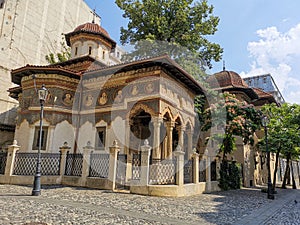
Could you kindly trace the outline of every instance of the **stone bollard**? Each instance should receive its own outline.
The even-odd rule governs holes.
[[[67,157],[67,153],[70,151],[71,147],[69,147],[67,142],[64,142],[63,146],[59,147],[61,156],[60,169],[60,177],[62,177],[65,173],[66,163]]]
[[[198,182],[199,184],[199,154],[195,151],[194,150],[192,155],[193,163],[193,183],[197,184]]]
[[[5,183],[9,183],[10,181],[10,176],[14,175],[13,174],[15,159],[16,152],[20,149],[20,146],[17,145],[17,141],[15,140],[14,140],[12,145],[8,146],[7,158],[6,163],[4,177],[5,175],[4,181]]]
[[[117,161],[117,157],[120,150],[120,146],[119,148],[118,143],[116,139],[114,142],[113,140],[113,144],[110,148],[109,146],[110,153],[109,160],[109,172],[108,177],[110,182],[112,182],[112,186],[111,189],[114,190],[115,190],[116,185]]]
[[[82,169],[81,182],[80,182],[82,186],[85,186],[86,182],[86,179],[89,175],[90,162],[90,158],[91,154],[94,149],[93,145],[92,147],[90,141],[88,141],[86,146],[84,147],[83,148],[83,162]]]
[[[180,186],[183,186],[184,182],[184,155],[185,153],[181,150],[181,146],[178,145],[173,153],[177,160],[176,171],[176,184]]]
[[[143,186],[147,186],[149,182],[149,159],[152,147],[149,145],[149,141],[146,139],[143,146],[141,146],[141,168],[140,181],[140,185]]]

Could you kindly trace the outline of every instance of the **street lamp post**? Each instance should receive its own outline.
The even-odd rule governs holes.
[[[39,130],[38,155],[36,163],[36,173],[34,179],[33,189],[32,192],[32,196],[39,196],[41,193],[41,157],[42,139],[42,133],[43,119],[44,107],[44,103],[46,99],[48,94],[48,90],[46,89],[44,84],[43,84],[41,89],[38,90],[38,95],[40,103],[41,110],[40,111],[40,125]]]
[[[268,181],[267,185],[268,187],[267,191],[268,199],[274,199],[274,194],[272,188],[271,176],[270,163],[270,152],[268,148],[268,135],[267,126],[269,122],[267,116],[264,115],[262,118],[262,124],[264,128],[265,136],[266,147],[267,157],[267,167],[268,177]]]

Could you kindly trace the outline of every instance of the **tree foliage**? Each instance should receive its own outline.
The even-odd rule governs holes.
[[[67,46],[64,38],[62,38],[62,41],[60,43],[61,48],[61,52],[54,53],[52,52],[45,56],[46,61],[50,64],[53,64],[66,61],[70,59],[71,57],[71,52],[70,47]]]
[[[212,104],[204,111],[203,115],[204,123],[201,130],[207,130],[213,127],[221,128],[224,132],[220,134],[217,134],[211,138],[217,139],[220,144],[220,152],[222,152],[224,157],[228,154],[232,153],[235,148],[235,136],[239,136],[243,138],[244,144],[253,144],[254,142],[253,133],[260,127],[261,119],[261,115],[260,111],[256,110],[253,105],[247,103],[247,102],[238,100],[235,95],[227,92],[221,93],[225,101],[218,101],[214,104]],[[222,116],[223,113],[226,113],[226,116]],[[223,119],[217,119],[219,118],[225,118]]]
[[[289,165],[290,160],[295,159],[299,159],[300,155],[300,148],[299,150],[300,142],[300,106],[296,104],[289,104],[285,103],[280,107],[274,104],[266,105],[262,106],[262,112],[269,118],[269,122],[267,126],[268,132],[268,150],[272,152],[276,152],[276,158],[275,165],[276,163],[275,169],[277,169],[279,155],[280,155],[287,159],[287,165],[285,173],[285,178],[283,182],[283,188],[286,184],[286,179],[289,173]],[[260,141],[260,149],[266,150],[265,143],[265,139]],[[274,179],[273,186],[275,187],[276,182]],[[276,170],[274,172],[276,175]]]
[[[223,50],[218,44],[210,42],[207,38],[208,35],[213,35],[217,30],[217,26],[219,22],[219,18],[213,15],[213,6],[209,5],[206,0],[202,0],[198,3],[191,0],[115,0],[116,4],[124,11],[123,17],[129,20],[127,28],[121,27],[121,44],[135,44],[134,50],[129,56],[134,59],[166,53],[175,58],[177,58],[180,47],[185,47],[190,51],[189,56],[198,58],[201,63],[205,62],[211,68],[211,60],[220,61]],[[162,42],[167,43],[166,47],[162,47]],[[184,59],[186,52],[180,58]]]

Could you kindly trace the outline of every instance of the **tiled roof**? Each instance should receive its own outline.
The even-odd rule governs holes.
[[[86,23],[81,25],[80,25],[76,28],[75,29],[73,32],[82,31],[84,31],[96,33],[100,33],[108,37],[110,37],[109,33],[102,27],[100,25],[93,23]]]
[[[68,46],[71,46],[70,39],[71,37],[76,35],[82,33],[90,34],[99,36],[105,39],[110,43],[112,44],[112,48],[115,48],[116,44],[116,42],[112,39],[111,38],[108,32],[102,27],[98,24],[94,23],[86,23],[81,25],[80,25],[76,28],[72,32],[65,34],[66,41]]]
[[[226,70],[219,72],[212,75],[207,78],[207,81],[211,88],[218,90],[227,91],[232,91],[236,90],[241,91],[245,93],[252,99],[257,99],[258,97],[257,93],[251,88],[248,86],[246,82],[242,79],[240,75],[235,72],[231,71],[227,71]]]
[[[245,81],[240,77],[240,75],[235,72],[231,71],[222,71],[217,73],[216,73],[208,78],[207,81],[211,86],[211,87],[216,88],[220,87],[221,88],[228,87],[232,87],[249,88]]]

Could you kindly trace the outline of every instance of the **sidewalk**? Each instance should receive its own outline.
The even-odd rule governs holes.
[[[288,210],[286,206],[291,205],[296,209],[296,214],[300,215],[300,191],[291,189],[280,189],[275,196],[275,200],[269,200],[269,202],[262,207],[254,211],[249,215],[239,220],[234,223],[236,225],[243,225],[272,224],[287,224],[282,220],[285,220],[288,213],[289,214],[293,214],[293,211]],[[293,221],[285,221],[291,224],[300,224],[300,217],[298,220],[294,220],[293,215],[291,215]],[[279,210],[281,214],[286,214],[280,219],[279,212]],[[279,218],[275,219],[274,216],[279,217]],[[298,203],[295,203],[295,199]]]
[[[257,189],[246,189],[223,192],[219,192],[188,197],[176,198],[168,198],[145,196],[121,193],[114,193],[109,191],[80,188],[57,186],[47,186],[42,188],[42,195],[38,197],[30,196],[32,187],[24,186],[0,185],[0,224],[16,224],[21,225],[32,222],[43,222],[47,224],[128,224],[136,225],[143,224],[205,225],[214,224],[256,224],[281,224],[282,216],[278,211],[285,214],[284,219],[289,218],[295,222],[289,224],[299,224],[294,221],[299,215],[298,209],[291,205],[296,197],[299,202],[300,207],[300,194],[298,190],[279,190],[275,200],[268,200],[266,194]],[[275,214],[281,215],[280,217],[274,217]],[[291,216],[287,217],[290,212]]]

